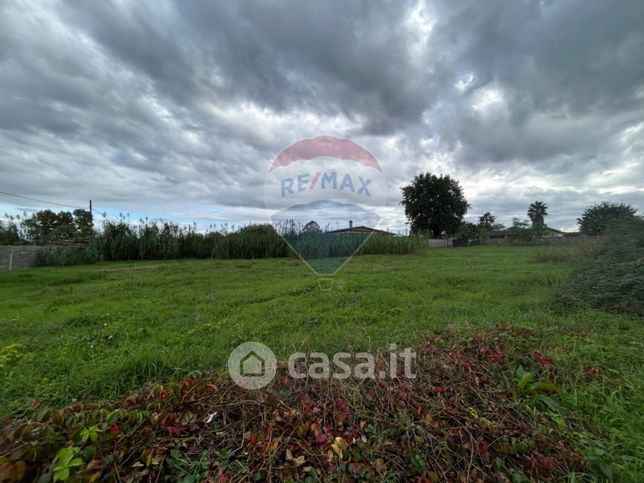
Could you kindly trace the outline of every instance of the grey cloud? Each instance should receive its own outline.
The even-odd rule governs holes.
[[[3,190],[60,199],[101,198],[104,205],[141,211],[180,206],[183,213],[208,212],[211,206],[228,213],[255,213],[262,205],[262,181],[267,164],[282,148],[300,138],[322,133],[353,137],[377,154],[388,173],[395,205],[399,186],[421,170],[446,171],[465,182],[475,178],[482,188],[470,200],[477,211],[494,210],[508,218],[533,197],[550,201],[552,219],[563,226],[574,225],[574,215],[586,204],[608,198],[629,202],[641,208],[642,147],[636,130],[644,118],[644,7],[641,1],[503,1],[429,1],[425,15],[434,25],[415,31],[410,15],[422,2],[187,1],[67,2],[48,3],[7,1],[0,6],[0,162]],[[515,192],[516,175],[543,177],[548,186]],[[484,173],[508,180],[506,187],[485,189]],[[486,93],[495,92],[501,97],[485,108]]]

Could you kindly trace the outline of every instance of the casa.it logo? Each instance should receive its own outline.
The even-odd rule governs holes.
[[[270,348],[263,344],[258,342],[245,342],[234,349],[231,353],[228,360],[228,368],[229,374],[235,383],[241,387],[248,389],[254,390],[263,388],[271,382],[275,376],[277,367],[277,362],[273,352]]]
[[[378,210],[387,203],[385,174],[375,157],[366,149],[354,141],[330,136],[321,136],[310,139],[301,140],[281,151],[269,167],[265,178],[264,195],[266,208],[270,210],[272,223],[280,234],[307,265],[319,274],[334,274],[362,246],[371,235],[378,233],[380,218]]]

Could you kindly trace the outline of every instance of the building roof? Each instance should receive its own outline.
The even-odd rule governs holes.
[[[500,230],[495,230],[490,233],[490,237],[493,238],[503,238],[509,235],[510,232],[509,229],[502,229]],[[545,227],[545,228],[547,232],[565,235],[568,233],[546,226]]]
[[[388,235],[395,235],[390,232],[369,227],[365,226],[352,226],[354,227],[349,227],[341,229],[333,230],[326,233],[372,233]]]

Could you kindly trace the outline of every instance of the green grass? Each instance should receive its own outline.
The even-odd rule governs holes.
[[[489,327],[498,323],[535,328],[556,365],[565,369],[563,402],[571,418],[580,420],[578,439],[590,449],[591,464],[611,464],[618,475],[644,475],[644,423],[640,417],[644,409],[644,325],[641,318],[582,308],[563,308],[554,302],[556,292],[564,285],[576,257],[544,255],[544,247],[486,247],[437,250],[414,256],[359,256],[345,265],[330,291],[320,291],[317,277],[297,259],[229,260],[191,260],[98,264],[93,266],[49,268],[0,274],[0,414],[6,414],[31,403],[35,398],[61,405],[75,398],[100,398],[118,396],[146,381],[184,376],[192,371],[223,368],[231,349],[243,341],[263,341],[283,359],[295,351],[377,350],[391,343],[412,344],[429,331],[455,323],[466,335],[469,327]],[[587,369],[599,366],[602,375],[597,379],[587,377]],[[599,439],[586,428],[595,427],[603,434]]]

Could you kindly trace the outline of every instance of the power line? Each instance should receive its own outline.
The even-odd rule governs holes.
[[[3,195],[17,198],[36,202],[43,203],[69,208],[79,209],[87,211],[86,208],[74,205],[70,205],[62,203],[40,199],[16,194],[3,191],[0,191],[0,195]],[[90,199],[90,211],[93,215],[95,213],[108,220],[116,222],[120,221],[123,216],[121,213],[118,217],[107,214],[108,210],[98,207],[92,204]],[[163,222],[164,218],[159,218],[155,219],[151,219],[152,222],[159,221]],[[127,212],[128,221],[129,219],[129,212]],[[116,210],[109,210],[113,212]]]
[[[48,204],[60,206],[68,208],[81,209],[85,209],[78,206],[68,205],[56,202],[38,199],[25,196],[6,192],[0,190],[0,194],[17,198]]]

